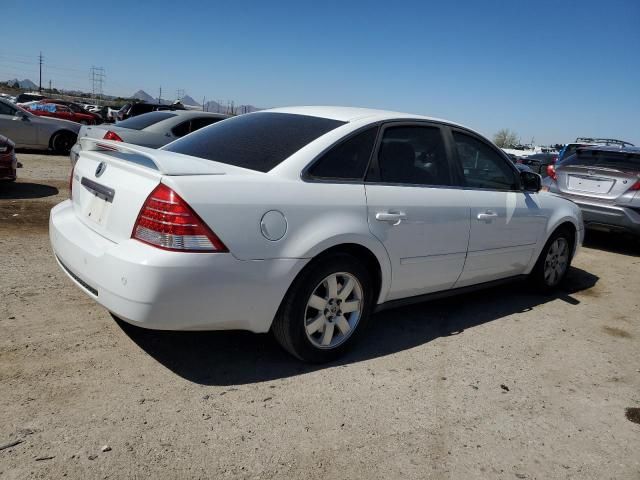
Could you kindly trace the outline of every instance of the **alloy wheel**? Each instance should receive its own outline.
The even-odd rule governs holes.
[[[545,259],[544,266],[544,281],[549,286],[554,286],[558,284],[563,277],[567,269],[569,260],[569,243],[565,238],[561,237],[556,239],[550,246]]]
[[[349,338],[354,332],[361,317],[364,303],[362,286],[355,276],[346,272],[332,273],[316,286],[308,300],[305,312],[305,331],[308,339],[316,347],[322,349],[331,349],[337,347]]]

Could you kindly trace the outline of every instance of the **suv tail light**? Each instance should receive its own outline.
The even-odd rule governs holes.
[[[119,135],[118,135],[114,132],[110,130],[106,132],[103,138],[104,139],[109,140],[122,142],[123,141]]]
[[[149,195],[141,209],[133,229],[132,238],[162,249],[174,251],[199,252],[227,252],[228,250],[222,242],[180,196],[164,184],[159,184]]]
[[[629,191],[640,191],[640,180],[639,178],[629,189]]]
[[[554,181],[558,180],[557,179],[557,176],[554,165],[550,164],[551,165],[547,165],[546,170],[548,176]]]

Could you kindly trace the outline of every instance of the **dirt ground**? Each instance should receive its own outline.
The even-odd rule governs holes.
[[[251,479],[318,478],[571,479],[640,479],[640,427],[632,409],[640,407],[640,243],[617,235],[591,234],[575,261],[566,286],[558,295],[542,296],[529,292],[525,283],[377,314],[369,334],[353,353],[333,365],[308,366],[283,353],[270,336],[238,332],[182,333],[145,331],[116,321],[68,280],[54,262],[46,233],[49,208],[67,197],[68,158],[22,153],[18,184],[0,186],[0,479],[51,478],[246,478]]]

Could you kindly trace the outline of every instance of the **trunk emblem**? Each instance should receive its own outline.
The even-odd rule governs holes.
[[[105,162],[100,162],[96,169],[95,174],[96,177],[100,177],[104,172],[106,170],[106,166]]]

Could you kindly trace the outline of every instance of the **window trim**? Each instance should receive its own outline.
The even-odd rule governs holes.
[[[459,127],[450,127],[449,130],[453,159],[457,165],[457,169],[461,178],[462,186],[465,190],[503,192],[524,192],[520,178],[520,172],[502,150],[495,146],[485,138],[470,130]],[[483,188],[467,185],[461,160],[458,155],[455,139],[453,135],[456,132],[473,138],[486,146],[495,152],[506,164],[509,169],[514,173],[515,182],[510,189]]]
[[[378,143],[380,139],[380,127],[383,122],[379,121],[368,124],[350,132],[324,149],[307,164],[301,172],[300,179],[307,183],[359,184],[363,184],[368,173],[372,161],[373,155],[377,148]],[[372,151],[365,167],[363,176],[359,179],[345,179],[326,177],[317,177],[310,174],[309,170],[317,163],[328,153],[354,137],[365,131],[373,128],[377,129]]]
[[[376,143],[365,179],[365,184],[372,185],[430,188],[451,189],[458,189],[464,186],[455,167],[455,162],[452,155],[451,146],[448,140],[447,132],[450,127],[446,124],[434,121],[413,119],[407,120],[398,119],[384,122],[379,130]],[[385,182],[380,180],[380,170],[378,161],[378,157],[384,133],[387,129],[395,127],[412,127],[435,128],[440,131],[450,175],[451,185],[433,184],[421,184]]]

